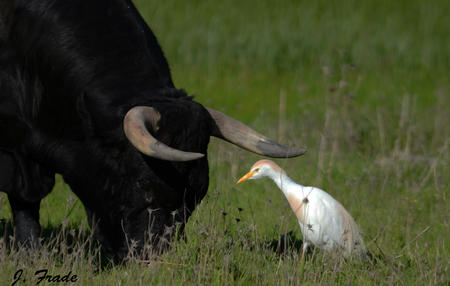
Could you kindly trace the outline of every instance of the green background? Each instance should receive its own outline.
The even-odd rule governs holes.
[[[274,160],[297,182],[322,188],[342,203],[360,226],[372,258],[368,264],[356,265],[315,250],[301,264],[299,243],[302,237],[296,220],[282,194],[270,180],[253,181],[237,185],[236,181],[260,157],[213,138],[209,148],[210,184],[208,193],[187,224],[185,239],[176,240],[169,252],[144,261],[133,256],[125,265],[110,266],[99,253],[98,246],[90,235],[82,205],[58,175],[54,191],[41,203],[41,222],[45,246],[38,251],[12,250],[8,243],[11,232],[11,215],[5,194],[0,195],[1,238],[0,243],[0,284],[11,283],[16,269],[23,268],[28,281],[33,281],[34,271],[47,267],[50,273],[63,275],[71,271],[79,276],[78,285],[126,285],[173,284],[206,285],[393,284],[449,284],[449,177],[450,59],[450,1],[290,1],[286,0],[250,1],[154,1],[140,0],[134,2],[156,35],[170,64],[175,84],[195,96],[198,102],[226,113],[270,137],[291,145],[307,146],[309,152],[302,157],[286,160]],[[284,251],[273,250],[281,236],[290,242]]]

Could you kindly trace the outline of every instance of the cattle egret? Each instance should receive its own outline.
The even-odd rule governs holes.
[[[248,173],[238,180],[238,183],[248,180],[257,179],[268,177],[274,181],[276,185],[280,188],[288,201],[298,220],[303,237],[302,260],[305,252],[310,244],[330,252],[334,251],[342,254],[346,257],[365,258],[366,254],[365,247],[358,227],[350,215],[341,204],[330,195],[321,189],[309,186],[303,186],[296,183],[275,163],[269,160],[260,160],[253,165]]]

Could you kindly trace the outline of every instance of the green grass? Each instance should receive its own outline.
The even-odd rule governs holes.
[[[147,261],[133,259],[127,264],[101,269],[97,244],[91,239],[82,205],[58,176],[54,191],[41,203],[41,219],[46,247],[37,252],[12,251],[6,244],[6,237],[0,238],[0,285],[11,283],[15,270],[23,268],[29,282],[35,271],[45,267],[55,274],[77,273],[80,285],[146,285],[150,284],[225,285],[276,285],[357,284],[444,285],[450,282],[449,169],[450,67],[450,30],[450,1],[194,1],[184,2],[167,0],[162,2],[141,0],[134,1],[156,34],[170,63],[176,85],[195,95],[199,102],[227,113],[271,137],[293,145],[309,147],[306,156],[288,160],[276,160],[296,182],[323,188],[341,202],[353,216],[363,231],[367,247],[374,257],[369,264],[355,265],[325,256],[316,250],[302,267],[297,243],[301,238],[299,227],[280,191],[268,180],[245,183],[237,186],[235,182],[259,157],[213,138],[209,151],[211,184],[208,193],[187,224],[186,239],[177,240],[169,252]],[[291,243],[283,253],[277,253],[270,245],[288,232]],[[0,195],[0,214],[8,227],[11,217],[5,195]],[[3,235],[12,234],[0,226]]]

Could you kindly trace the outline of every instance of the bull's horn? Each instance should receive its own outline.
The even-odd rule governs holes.
[[[135,148],[141,152],[151,157],[169,161],[188,161],[198,159],[204,156],[204,155],[200,153],[186,152],[175,149],[168,146],[154,138],[147,129],[146,126],[151,127],[154,131],[158,131],[158,123],[161,117],[160,113],[154,108],[146,106],[137,106],[130,109],[124,118],[123,124],[126,137]]]
[[[270,157],[279,158],[284,158],[300,156],[306,152],[307,149],[284,146],[264,136],[253,130],[244,124],[222,113],[210,108],[206,108],[215,122],[215,127],[213,130],[213,136],[223,139],[238,146],[258,154]]]

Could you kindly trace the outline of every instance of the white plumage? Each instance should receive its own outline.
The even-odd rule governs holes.
[[[303,237],[304,242],[303,246],[302,257],[310,244],[325,250],[340,253],[345,257],[366,258],[366,253],[365,246],[358,227],[350,215],[341,204],[330,195],[323,190],[313,187],[300,185],[291,180],[283,170],[276,164],[269,160],[260,160],[251,167],[250,172],[243,176],[238,182],[239,183],[248,179],[259,179],[265,177],[270,177],[282,191],[288,201],[298,220]]]

